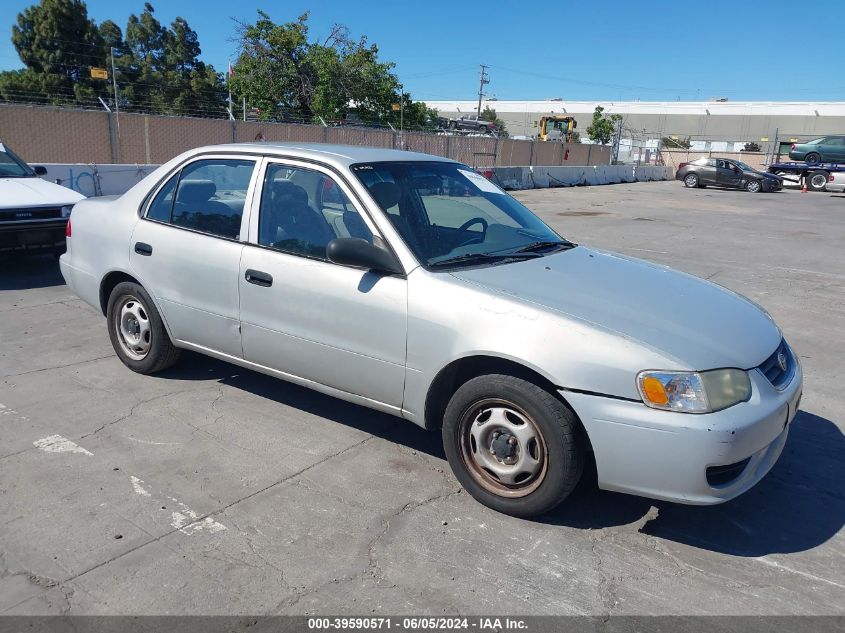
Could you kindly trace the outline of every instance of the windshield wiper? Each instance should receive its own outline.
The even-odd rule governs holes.
[[[522,253],[495,254],[481,253],[467,253],[451,257],[428,264],[433,267],[467,263],[477,263],[481,262],[486,263],[497,261],[513,259],[523,259],[534,258],[540,256],[533,253],[527,252]]]
[[[532,253],[558,247],[569,249],[574,248],[576,244],[566,241],[552,241],[547,240],[543,241],[537,241],[521,247],[512,252],[513,254]]]

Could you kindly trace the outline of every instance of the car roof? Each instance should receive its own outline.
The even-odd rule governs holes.
[[[241,152],[260,155],[279,156],[317,160],[343,167],[358,163],[393,161],[415,161],[456,162],[450,159],[423,153],[367,146],[315,143],[277,142],[250,142],[215,145],[196,148],[195,153],[199,154],[213,152]]]

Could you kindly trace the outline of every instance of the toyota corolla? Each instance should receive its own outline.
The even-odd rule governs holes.
[[[544,513],[562,502],[576,486],[586,460],[594,458],[601,488],[690,504],[716,504],[738,496],[762,479],[779,457],[802,394],[800,362],[767,312],[755,303],[719,286],[658,265],[575,244],[560,236],[511,196],[464,164],[428,155],[375,148],[322,145],[238,144],[198,148],[171,160],[119,198],[86,199],[75,206],[67,228],[68,251],[61,259],[62,274],[74,292],[104,314],[115,353],[129,369],[142,374],[161,372],[177,361],[181,349],[192,350],[388,413],[442,434],[445,452],[457,479],[478,501],[503,512],[523,517]]]

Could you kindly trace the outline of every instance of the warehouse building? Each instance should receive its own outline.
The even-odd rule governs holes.
[[[584,139],[596,106],[602,106],[607,114],[622,114],[625,136],[645,141],[664,137],[684,139],[689,138],[696,150],[735,151],[748,141],[771,147],[776,138],[781,142],[804,140],[830,134],[845,134],[845,102],[736,102],[721,100],[698,102],[641,102],[566,101],[554,99],[543,101],[509,101],[487,100],[481,104],[495,109],[498,117],[505,122],[509,136],[536,137],[539,118],[545,114],[565,114],[575,117],[581,135]],[[441,116],[452,117],[475,113],[478,101],[429,101],[428,106],[437,109]]]

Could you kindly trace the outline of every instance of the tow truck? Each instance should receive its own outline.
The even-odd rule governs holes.
[[[809,164],[805,162],[774,162],[767,166],[767,172],[782,176],[785,180],[799,184],[806,185],[808,191],[823,191],[831,173],[845,172],[845,163],[821,163]]]

